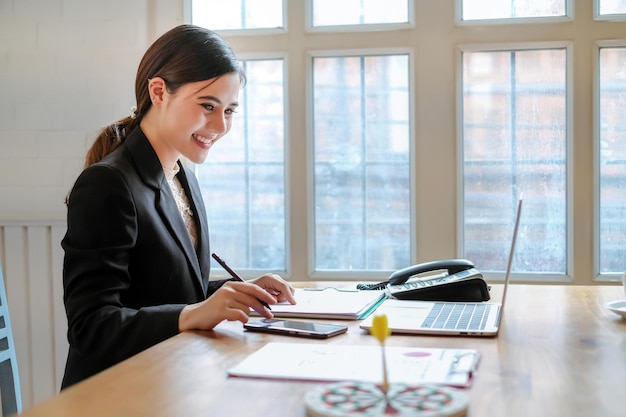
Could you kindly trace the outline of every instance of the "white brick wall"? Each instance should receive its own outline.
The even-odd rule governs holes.
[[[126,115],[134,103],[134,78],[138,63],[148,44],[167,29],[183,22],[183,0],[0,0],[0,119],[0,219],[63,219],[65,215],[64,198],[82,167],[84,155],[100,128]]]
[[[62,302],[61,272],[62,254],[60,242],[65,230],[65,197],[82,168],[85,154],[99,129],[127,115],[134,104],[134,79],[138,63],[147,46],[162,33],[183,21],[183,0],[0,0],[0,260],[3,269],[18,356],[24,409],[41,402],[58,392],[65,362],[67,343],[65,339],[66,324]]]

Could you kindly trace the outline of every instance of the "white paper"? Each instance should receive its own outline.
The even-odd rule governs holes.
[[[229,375],[242,377],[320,381],[358,381],[381,383],[383,378],[382,363],[382,351],[380,346],[284,343],[269,343],[228,371]],[[407,347],[394,347],[386,346],[385,351],[388,369],[389,382],[413,384],[422,383],[442,384],[461,387],[470,386],[473,371],[477,365],[479,356],[477,351],[469,349],[454,349]]]

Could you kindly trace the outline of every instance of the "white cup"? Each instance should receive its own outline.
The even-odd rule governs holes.
[[[626,294],[626,273],[624,273],[621,278],[622,283],[624,292],[625,296]]]

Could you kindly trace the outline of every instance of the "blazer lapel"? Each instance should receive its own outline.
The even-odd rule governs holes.
[[[182,248],[198,280],[202,287],[203,294],[206,294],[207,284],[203,278],[198,256],[195,250],[190,236],[179,210],[169,185],[164,177],[161,186],[160,193],[157,193],[156,207],[160,214],[163,221],[172,232],[173,236]]]
[[[197,247],[196,252],[201,274],[203,287],[207,291],[210,272],[210,246],[208,230],[208,225],[205,206],[199,186],[193,173],[186,169],[179,163],[181,169],[178,176],[185,191],[189,198],[192,211],[196,221],[197,233]]]
[[[156,154],[142,131],[138,127],[127,138],[124,142],[133,156],[134,161],[138,168],[139,174],[147,185],[154,189],[155,195],[155,206],[161,219],[171,233],[173,238],[182,250],[185,255],[203,294],[206,296],[208,276],[204,279],[198,258],[190,237],[176,203],[169,185],[166,180],[163,170]]]

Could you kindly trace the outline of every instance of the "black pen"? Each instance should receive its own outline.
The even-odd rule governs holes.
[[[234,278],[239,281],[244,282],[245,282],[242,278],[223,261],[217,254],[213,253],[212,252],[212,257]],[[268,309],[271,310],[270,306],[265,302],[261,300],[257,299],[260,303]]]

